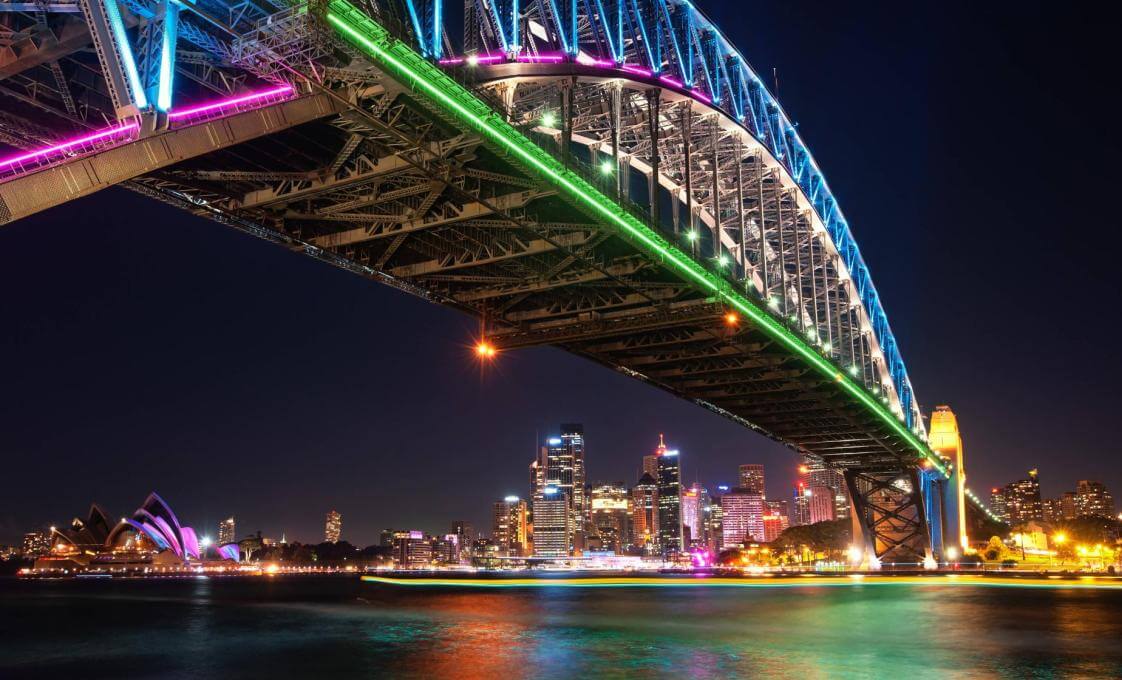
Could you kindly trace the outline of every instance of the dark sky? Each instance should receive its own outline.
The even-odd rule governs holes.
[[[770,496],[787,495],[796,462],[793,453],[688,404],[553,349],[508,354],[482,377],[468,350],[474,326],[470,319],[122,191],[111,190],[0,229],[0,542],[15,541],[27,529],[68,520],[95,499],[117,514],[131,512],[151,489],[159,490],[186,522],[211,535],[219,518],[236,514],[240,534],[257,529],[299,540],[321,540],[324,512],[335,507],[344,514],[344,538],[367,545],[384,526],[446,531],[451,520],[465,518],[488,531],[490,501],[510,493],[525,494],[534,442],[565,420],[586,424],[590,478],[631,480],[661,430],[682,451],[686,477],[712,484],[733,480],[739,462],[766,464]],[[809,143],[847,214],[876,281],[924,409],[946,402],[957,412],[965,437],[970,485],[981,490],[1039,466],[1046,493],[1054,495],[1083,478],[1098,478],[1122,496],[1116,424],[1122,368],[1117,357],[1120,227],[1116,211],[1119,146],[1115,35],[1099,14],[1053,3],[852,3],[795,1],[746,4],[700,0],[763,75],[779,69],[779,97]]]

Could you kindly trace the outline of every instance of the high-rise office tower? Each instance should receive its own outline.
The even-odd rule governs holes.
[[[738,486],[721,495],[723,542],[723,546],[728,547],[755,541],[763,541],[765,537],[763,519],[765,512],[765,502],[763,494]]]
[[[1029,470],[1029,477],[1007,484],[1001,492],[1005,502],[1006,512],[1010,522],[1017,523],[1043,519],[1043,510],[1040,492],[1040,487],[1037,469]]]
[[[764,480],[764,466],[759,464],[741,464],[739,468],[740,487],[748,490],[754,493],[758,493],[766,496]]]
[[[621,481],[616,483],[599,483],[592,485],[589,497],[589,519],[588,536],[595,536],[600,550],[621,554],[631,545],[630,514],[631,504],[627,488]]]
[[[218,544],[219,546],[236,542],[236,529],[235,518],[232,516],[219,523],[218,532]]]
[[[807,496],[809,500],[809,518],[811,524],[838,519],[836,514],[835,491],[829,486],[812,486],[807,489]]]
[[[818,486],[827,487],[833,490],[834,506],[834,519],[844,519],[849,517],[850,504],[844,474],[838,469],[825,466],[822,462],[810,457],[804,457],[803,464],[799,467],[800,478],[806,488]]]
[[[764,542],[770,543],[776,539],[788,525],[788,518],[784,515],[780,515],[769,509],[765,509],[765,513],[762,518],[763,531],[764,535]]]
[[[1112,497],[1101,482],[1088,480],[1080,480],[1077,484],[1074,500],[1077,517],[1099,517],[1114,518],[1114,502]]]
[[[706,514],[706,534],[708,547],[712,555],[718,555],[723,547],[723,510],[720,504],[720,497],[710,498],[705,510]]]
[[[657,480],[658,470],[658,455],[656,453],[643,456],[642,463],[642,474],[648,474],[653,478]]]
[[[332,543],[338,543],[341,533],[341,514],[335,510],[331,510],[326,514],[325,531],[325,542]]]
[[[571,507],[565,493],[555,485],[546,485],[532,501],[533,511],[533,531],[532,540],[534,557],[560,558],[569,556],[571,549]]]
[[[685,551],[681,507],[682,488],[679,450],[668,449],[665,445],[663,437],[660,433],[660,440],[655,452],[657,459],[658,509],[659,545],[664,554]]]
[[[517,496],[508,496],[503,499],[494,503],[493,524],[493,540],[498,549],[499,556],[512,557],[520,557],[525,556],[528,543],[528,504]]]
[[[549,438],[536,467],[531,466],[531,485],[539,488],[554,487],[566,498],[569,505],[569,552],[583,550],[584,524],[587,512],[585,477],[585,449],[583,427],[579,424],[561,424],[561,435]],[[533,499],[540,495],[535,490]]]
[[[997,518],[1004,522],[1008,522],[1009,518],[1008,509],[1004,493],[1004,488],[1000,487],[991,488],[990,503],[991,510]]]
[[[631,518],[633,541],[634,546],[641,549],[643,553],[648,555],[658,553],[658,486],[654,476],[645,472],[631,491]]]
[[[1060,498],[1060,519],[1065,520],[1071,520],[1078,517],[1078,513],[1076,503],[1076,493],[1070,492],[1064,492]]]
[[[708,493],[699,483],[695,483],[689,488],[684,490],[682,494],[681,507],[682,521],[684,534],[683,539],[688,548],[697,545],[704,545],[706,537],[705,528],[705,514],[704,509],[708,502]]]
[[[456,535],[461,557],[469,557],[476,537],[473,526],[470,522],[464,521],[454,521],[452,524],[452,534]]]

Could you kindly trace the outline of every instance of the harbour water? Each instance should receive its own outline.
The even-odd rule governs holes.
[[[474,678],[651,677],[700,678],[755,677],[983,677],[1028,678],[1122,676],[1122,591],[918,585],[758,588],[544,588],[478,589],[407,587],[362,582],[354,577],[259,577],[144,580],[0,581],[0,678],[66,677],[71,678],[186,678],[459,677]]]

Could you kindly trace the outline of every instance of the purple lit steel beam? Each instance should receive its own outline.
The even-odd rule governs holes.
[[[136,121],[98,131],[94,133],[66,141],[56,145],[23,154],[0,161],[0,175],[15,171],[29,164],[40,164],[51,156],[77,150],[84,145],[104,139],[112,138],[126,132],[137,130],[140,126]]]

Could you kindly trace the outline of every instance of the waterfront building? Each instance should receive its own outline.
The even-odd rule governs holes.
[[[790,508],[791,508],[790,521],[791,526],[799,526],[806,525],[811,523],[809,509],[809,491],[805,481],[801,478],[796,484],[793,491]]]
[[[990,501],[990,508],[994,515],[1003,522],[1009,523],[1009,515],[1004,492],[1004,488],[998,487],[991,488]]]
[[[459,538],[456,534],[452,533],[439,537],[433,537],[431,542],[433,559],[436,563],[444,565],[451,565],[458,564],[461,559],[461,546],[459,542]]]
[[[799,469],[801,478],[807,488],[818,486],[830,488],[833,492],[834,506],[834,515],[836,519],[845,519],[849,517],[850,502],[843,472],[838,469],[826,466],[823,462],[807,456]]]
[[[508,557],[520,557],[525,556],[528,542],[528,505],[526,501],[512,495],[494,503],[493,508],[493,529],[492,536],[493,542],[497,547],[499,556]]]
[[[1114,518],[1114,505],[1113,498],[1101,482],[1089,480],[1080,480],[1077,484],[1074,499],[1075,510],[1078,517],[1099,517]]]
[[[543,448],[536,466],[531,465],[531,498],[535,500],[546,487],[554,487],[569,503],[569,525],[568,550],[570,554],[583,549],[584,524],[587,513],[585,467],[585,450],[583,426],[579,424],[562,424],[560,436],[550,437]]]
[[[686,547],[692,547],[699,544],[704,544],[704,534],[702,490],[697,483],[682,492],[681,501],[681,508],[683,531],[683,542]]]
[[[668,450],[660,433],[660,440],[655,452],[657,459],[658,509],[658,543],[664,554],[685,551],[681,507],[682,488],[679,450]]]
[[[739,466],[739,478],[740,482],[739,486],[752,492],[766,496],[764,470],[764,466],[759,464],[743,464]]]
[[[341,514],[335,510],[331,510],[326,514],[325,531],[325,542],[331,543],[335,543],[339,542],[341,534]]]
[[[475,540],[475,533],[472,523],[460,520],[452,522],[452,533],[457,536],[458,545],[460,549],[461,558],[465,558],[470,557]]]
[[[811,524],[838,519],[836,513],[835,491],[831,487],[825,486],[814,486],[807,488],[806,493],[808,500],[809,519]]]
[[[1029,478],[1018,480],[1006,485],[1002,493],[1009,521],[1014,524],[1031,521],[1041,521],[1043,517],[1043,510],[1037,469],[1029,470]]]
[[[433,561],[433,548],[431,540],[427,539],[422,531],[412,530],[394,532],[392,540],[392,556],[395,567],[399,569],[420,569],[429,568]]]
[[[785,499],[780,500],[765,500],[765,508],[769,514],[774,514],[781,515],[784,519],[784,528],[790,527],[790,502]]]
[[[768,509],[762,517],[763,535],[763,541],[769,543],[777,539],[784,529],[788,527],[788,516],[778,514]]]
[[[645,554],[654,554],[659,552],[658,535],[658,486],[654,476],[649,473],[644,473],[631,491],[631,513],[632,539],[633,545]]]
[[[232,516],[219,523],[218,530],[218,545],[232,544],[236,542],[236,527],[235,518]]]
[[[707,544],[711,554],[716,556],[720,552],[723,546],[723,510],[721,506],[719,497],[711,497],[708,501],[705,507],[706,517],[706,530]]]
[[[532,502],[533,510],[533,529],[532,540],[534,557],[561,558],[570,556],[572,531],[570,505],[566,493],[556,486],[546,485]]]
[[[765,510],[765,500],[763,494],[738,486],[721,495],[723,547],[727,548],[746,543],[763,541],[765,536],[763,521]]]
[[[621,554],[631,546],[631,504],[628,490],[622,482],[600,483],[592,485],[589,497],[589,533],[597,537],[599,551]]]
[[[1075,492],[1068,491],[1063,493],[1060,498],[1060,518],[1065,521],[1075,519],[1078,515],[1076,501],[1076,496]]]
[[[35,558],[44,556],[50,553],[52,545],[51,535],[49,533],[40,531],[33,531],[25,534],[22,543],[22,555],[26,558]]]
[[[1063,507],[1062,498],[1046,498],[1042,500],[1042,506],[1043,518],[1045,522],[1054,523],[1063,521]]]

